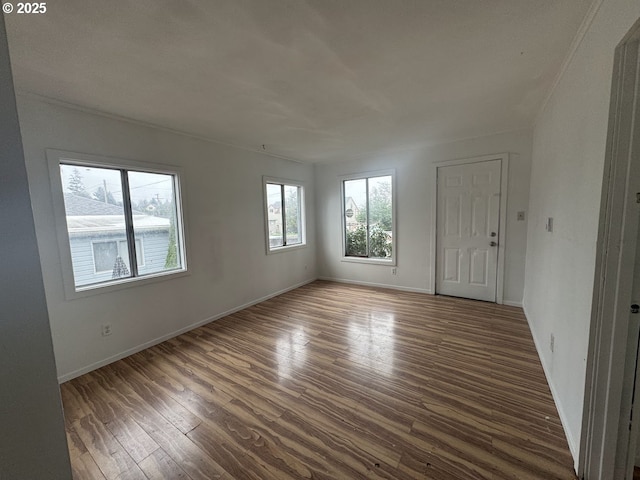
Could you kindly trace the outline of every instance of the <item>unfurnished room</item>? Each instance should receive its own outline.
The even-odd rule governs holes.
[[[56,0],[44,2],[3,2],[0,29],[1,158],[0,163],[0,480],[250,479],[487,479],[629,480],[640,477],[640,418],[637,414],[640,313],[640,0],[131,0]]]

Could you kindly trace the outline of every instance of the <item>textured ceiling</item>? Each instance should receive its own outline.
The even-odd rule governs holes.
[[[256,150],[264,144],[268,153],[310,162],[335,161],[529,127],[548,92],[591,1],[587,0],[197,0],[186,1],[150,0],[59,0],[48,2],[47,14],[5,14],[16,87],[21,93],[33,93],[81,106]]]

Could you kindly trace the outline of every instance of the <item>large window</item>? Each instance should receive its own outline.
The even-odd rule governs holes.
[[[68,242],[71,269],[63,268],[63,273],[70,271],[73,279],[73,290],[77,292],[185,271],[186,267],[179,177],[178,172],[159,167],[159,169],[107,160],[68,158],[55,151],[49,163],[60,172],[58,179],[52,179],[54,190],[62,190],[64,214],[65,238]]]
[[[342,200],[344,243],[344,254],[345,260],[357,260],[390,263],[394,263],[394,203],[393,172],[350,177],[342,179]]]
[[[304,189],[302,185],[295,182],[264,177],[264,184],[267,252],[281,251],[290,248],[305,245],[304,204]]]

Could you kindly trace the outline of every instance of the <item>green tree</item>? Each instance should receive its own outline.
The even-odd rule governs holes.
[[[122,205],[118,202],[117,202],[112,193],[108,191],[105,192],[104,186],[99,186],[93,194],[93,198],[98,201],[114,205]]]
[[[369,220],[371,225],[375,224],[379,225],[382,230],[387,231],[392,230],[392,201],[391,182],[379,183],[370,190],[369,201]]]
[[[294,188],[288,189],[285,201],[285,213],[286,233],[288,238],[292,240],[295,236],[298,240],[300,233],[299,216],[299,208],[298,189]]]
[[[392,254],[392,246],[391,239],[388,233],[382,229],[379,225],[373,225],[370,229],[368,251],[367,250],[367,230],[364,225],[360,225],[355,229],[347,232],[346,239],[346,256],[353,256],[379,258],[389,258]]]
[[[366,242],[367,231],[365,225],[358,225],[355,229],[347,232],[346,239],[346,256],[354,256],[367,257],[367,240]]]
[[[177,237],[175,211],[176,210],[172,208],[170,218],[170,225],[169,240],[167,254],[165,261],[165,269],[169,269],[178,268],[178,260]]]
[[[369,211],[369,225],[379,225],[382,230],[388,231],[392,230],[392,200],[391,181],[387,182],[379,182],[370,188],[368,205]],[[356,215],[356,222],[366,225],[367,221],[367,206],[358,205],[358,211]]]
[[[90,196],[85,187],[83,181],[82,176],[80,172],[77,168],[74,168],[69,178],[68,190],[73,194],[85,197],[90,198]]]
[[[379,225],[373,225],[370,230],[369,255],[370,257],[379,258],[387,258],[391,257],[392,249],[391,239],[388,233]]]

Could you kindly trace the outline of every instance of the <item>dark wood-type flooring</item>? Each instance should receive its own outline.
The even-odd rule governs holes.
[[[572,458],[525,319],[521,309],[473,301],[318,281],[234,314],[61,385],[67,432],[75,479],[360,479],[574,479]]]

